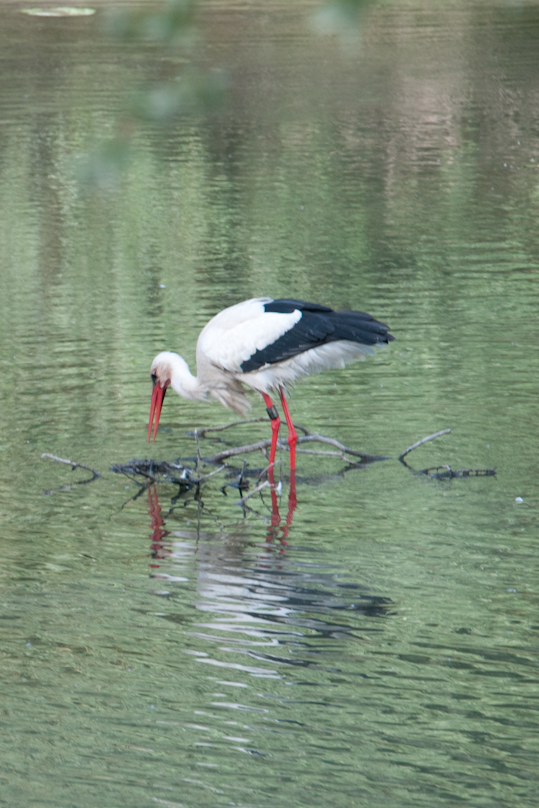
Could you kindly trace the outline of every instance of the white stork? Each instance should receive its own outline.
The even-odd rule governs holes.
[[[285,397],[285,390],[300,377],[331,368],[344,367],[347,362],[364,359],[366,354],[374,354],[374,346],[383,346],[395,338],[388,331],[388,327],[367,314],[356,311],[334,311],[326,306],[293,299],[274,299],[266,297],[247,300],[223,310],[209,321],[200,334],[196,346],[197,377],[192,375],[185,360],[174,352],[165,351],[157,355],[150,366],[153,386],[148,434],[149,441],[155,416],[153,436],[154,442],[166,389],[170,386],[182,397],[194,400],[206,400],[210,394],[226,407],[243,415],[250,406],[243,384],[260,393],[265,401],[272,428],[272,439],[269,463],[272,469],[275,459],[280,419],[269,395],[270,391],[278,392],[287,424],[291,471],[295,471],[295,450],[297,438]]]

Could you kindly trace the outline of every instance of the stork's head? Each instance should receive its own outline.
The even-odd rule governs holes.
[[[150,439],[152,427],[155,418],[155,423],[153,433],[153,441],[155,441],[156,434],[160,417],[162,407],[167,387],[171,384],[172,371],[171,360],[174,355],[170,352],[162,352],[156,356],[151,365],[151,375],[153,386],[148,433],[148,442]]]

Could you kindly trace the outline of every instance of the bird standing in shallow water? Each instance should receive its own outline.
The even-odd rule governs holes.
[[[175,353],[166,351],[157,355],[150,366],[153,386],[148,434],[150,440],[152,425],[154,442],[166,389],[170,386],[183,398],[205,401],[210,394],[225,406],[243,415],[250,406],[243,384],[262,394],[271,421],[272,435],[269,464],[271,469],[275,461],[280,418],[268,392],[274,391],[279,394],[288,429],[291,473],[295,471],[295,450],[297,438],[285,397],[285,389],[301,377],[321,370],[340,367],[374,353],[374,346],[382,347],[394,338],[387,327],[367,314],[356,311],[334,311],[329,307],[293,299],[273,299],[267,297],[247,300],[223,310],[209,321],[200,334],[196,346],[197,377],[192,375],[184,359]]]

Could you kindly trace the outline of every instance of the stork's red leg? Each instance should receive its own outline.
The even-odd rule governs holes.
[[[274,465],[280,421],[278,413],[268,394],[263,394],[272,427],[272,441],[270,455],[268,478],[271,485],[272,512],[271,527],[268,536],[268,541],[275,535],[275,531],[280,523],[280,518],[278,502],[274,479]],[[293,425],[284,394],[284,390],[280,389],[280,396],[289,432],[288,440],[290,448],[290,486],[286,524],[283,530],[282,544],[287,544],[288,531],[293,519],[293,515],[297,505],[295,478],[295,451],[297,439],[297,434]]]
[[[296,451],[297,435],[290,415],[283,388],[280,388],[280,397],[288,428],[288,442],[290,449],[290,465],[291,475],[295,473],[295,455]],[[293,481],[295,486],[295,480],[291,481],[291,488]]]
[[[275,461],[276,450],[277,446],[278,435],[280,424],[280,417],[268,394],[262,393],[265,402],[268,414],[271,420],[272,435],[272,439],[270,451],[269,465],[271,470]]]

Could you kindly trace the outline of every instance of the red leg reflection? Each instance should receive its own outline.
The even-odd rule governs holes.
[[[266,538],[269,543],[274,539],[279,538],[282,545],[286,545],[289,533],[289,529],[292,525],[293,517],[297,504],[295,477],[295,471],[291,471],[290,480],[290,487],[288,501],[288,508],[285,525],[281,528],[281,536],[278,537],[278,531],[281,521],[277,491],[275,484],[273,466],[270,466],[268,472],[268,479],[270,483],[271,500],[272,506],[271,521]]]
[[[286,539],[288,536],[288,528],[291,527],[295,510],[297,506],[296,486],[295,475],[295,469],[291,469],[290,476],[290,487],[288,501],[288,509],[286,521],[286,527],[283,532]]]
[[[155,485],[151,485],[148,489],[148,496],[149,514],[151,518],[150,524],[151,530],[150,538],[151,542],[150,546],[152,558],[165,558],[169,553],[163,540],[169,535],[169,531],[165,529],[163,520],[161,516],[161,510],[159,502],[157,489]],[[150,564],[151,567],[156,568],[160,566],[159,564]]]

